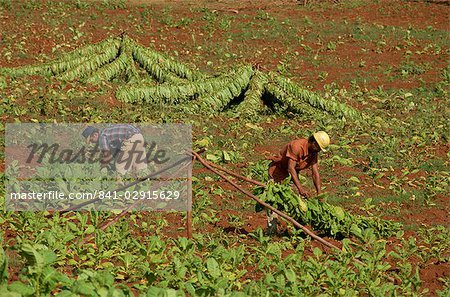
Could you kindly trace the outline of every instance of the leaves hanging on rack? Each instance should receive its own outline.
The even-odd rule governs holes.
[[[247,116],[251,116],[255,115],[262,109],[263,105],[262,97],[265,91],[265,86],[269,80],[267,76],[263,73],[257,69],[252,76],[247,90],[245,94],[244,100],[238,106],[236,110],[240,115]]]
[[[118,89],[116,93],[117,98],[126,102],[142,102],[158,104],[176,104],[197,98],[202,95],[206,94],[210,94],[215,92],[219,92],[225,88],[231,88],[230,83],[237,89],[245,87],[253,71],[250,66],[244,66],[235,71],[234,70],[216,77],[190,82],[186,82],[179,84],[168,84],[168,83],[155,86],[126,86]],[[237,91],[232,92],[237,94]]]
[[[321,109],[330,113],[338,117],[345,117],[354,119],[359,117],[359,113],[354,109],[345,104],[337,102],[333,100],[329,99],[327,100],[313,92],[305,89],[300,88],[298,85],[292,82],[288,79],[282,76],[275,76],[274,81],[286,92],[292,95],[300,100],[302,100],[308,103],[313,107]]]
[[[94,84],[115,79],[124,80],[127,84],[117,89],[116,96],[119,100],[131,103],[162,104],[178,104],[192,101],[190,110],[217,112],[237,104],[236,111],[240,116],[254,116],[264,109],[264,105],[280,113],[286,113],[306,116],[317,120],[325,115],[354,120],[361,120],[359,112],[345,104],[332,99],[326,99],[311,91],[303,88],[288,79],[275,73],[264,73],[258,70],[253,70],[251,66],[245,66],[232,69],[225,73],[213,76],[205,74],[167,56],[138,44],[126,35],[112,38],[75,50],[66,54],[58,60],[38,65],[34,65],[15,68],[2,68],[0,72],[6,76],[34,75],[53,76],[62,80],[79,80]],[[143,69],[138,70],[137,65]]]
[[[251,77],[253,73],[251,66],[243,66],[237,70],[234,76],[224,79],[223,84],[218,86],[217,91],[216,89],[206,94],[200,98],[198,98],[194,104],[202,110],[210,112],[214,112],[222,110],[232,99],[239,96],[244,90],[248,85]]]

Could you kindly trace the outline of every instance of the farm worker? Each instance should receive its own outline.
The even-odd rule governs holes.
[[[270,157],[271,162],[268,169],[269,177],[278,183],[290,176],[300,195],[307,198],[311,195],[303,188],[299,180],[298,175],[300,171],[311,167],[312,171],[312,179],[318,196],[321,192],[321,181],[318,168],[318,156],[319,152],[324,151],[330,145],[330,139],[328,134],[322,130],[314,133],[307,139],[297,139],[290,142],[285,145],[277,156]],[[267,234],[273,234],[277,229],[277,214],[267,210],[268,214],[268,223]]]
[[[117,173],[122,176],[131,170],[136,172],[142,170],[147,169],[147,159],[144,144],[144,139],[140,129],[128,124],[117,124],[106,127],[100,131],[96,128],[91,126],[86,127],[82,133],[82,136],[86,138],[87,143],[93,143],[97,144],[102,153],[102,157],[101,164],[102,168],[108,166],[113,159],[115,159],[115,168]]]

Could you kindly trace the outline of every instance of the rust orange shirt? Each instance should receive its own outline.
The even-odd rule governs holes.
[[[295,160],[296,164],[296,168],[297,172],[308,168],[313,165],[317,163],[318,157],[318,153],[309,152],[308,147],[308,139],[297,139],[290,142],[283,147],[278,156],[268,158],[273,161],[269,167],[269,176],[273,178],[275,182],[280,182],[289,176],[288,167],[288,163],[289,159]]]

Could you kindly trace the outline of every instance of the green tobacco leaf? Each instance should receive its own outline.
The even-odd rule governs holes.
[[[352,224],[351,227],[350,231],[353,232],[351,233],[358,237],[361,237],[362,236],[362,232],[361,228],[359,228],[356,224]]]
[[[305,115],[311,118],[318,118],[322,115],[314,108],[309,104],[299,100],[286,92],[280,87],[276,84],[270,81],[265,87],[265,89],[272,99],[272,101],[266,103],[273,106],[275,110],[285,113],[285,112],[294,114]]]
[[[0,246],[0,285],[4,284],[7,282],[8,278],[8,259],[5,252],[4,251],[3,247]]]
[[[207,268],[209,273],[213,278],[217,278],[221,276],[221,273],[220,268],[218,262],[213,258],[208,258],[207,261]]]
[[[289,79],[279,75],[274,76],[274,80],[283,90],[285,92],[294,98],[297,98],[311,105],[312,107],[324,110],[338,117],[344,117],[355,120],[360,119],[360,115],[358,111],[347,105],[343,103],[340,103],[330,99],[326,99],[321,97],[313,92],[302,88],[293,82]]]
[[[230,162],[231,160],[231,158],[228,152],[226,151],[222,151],[223,155],[223,160],[227,162]]]
[[[10,291],[6,285],[0,285],[0,296],[5,297],[22,297],[27,295],[23,295],[17,292]]]
[[[91,233],[95,232],[95,227],[92,225],[90,225],[86,228],[85,233],[86,234],[93,234]]]
[[[29,271],[31,274],[34,273],[40,274],[45,265],[45,261],[44,256],[35,249],[35,247],[29,244],[23,244],[21,248],[21,253],[26,259],[29,266]]]
[[[270,180],[265,188],[259,187],[255,188],[254,192],[259,198],[277,208],[287,213],[300,223],[312,226],[315,230],[324,232],[333,236],[346,236],[353,235],[359,238],[362,236],[362,231],[372,229],[374,233],[377,237],[388,237],[394,235],[402,226],[398,223],[374,217],[365,217],[348,213],[343,208],[319,201],[318,199],[309,199],[303,200],[293,191],[287,182],[283,184],[276,184]],[[306,209],[301,205],[306,203]]]
[[[250,66],[243,66],[229,71],[219,76],[200,80],[192,82],[184,82],[172,84],[163,84],[155,86],[143,86],[139,85],[135,86],[130,85],[125,87],[119,88],[116,93],[117,99],[127,102],[139,102],[143,101],[154,104],[179,104],[190,100],[197,99],[194,106],[213,111],[219,111],[229,103],[234,97],[239,96],[248,83],[253,71]]]
[[[190,296],[194,296],[197,294],[195,294],[196,292],[194,286],[190,283],[185,283],[185,288],[188,294],[190,294]]]
[[[72,288],[72,292],[78,294],[85,296],[99,296],[92,291],[92,285],[84,281],[77,281]]]
[[[35,296],[36,290],[31,286],[18,281],[14,282],[8,286],[8,290],[11,292],[19,293],[20,295],[18,296]]]
[[[117,56],[119,48],[112,46],[107,49],[102,53],[98,55],[91,57],[85,61],[59,75],[58,78],[62,80],[68,80],[81,79],[89,75],[98,69],[105,64],[110,62],[114,60]]]
[[[307,203],[299,196],[298,195],[298,200],[299,206],[302,212],[307,212],[308,208]]]
[[[336,217],[340,220],[344,220],[345,218],[345,213],[343,209],[341,207],[335,206],[334,209]]]
[[[31,75],[56,75],[73,68],[87,61],[90,57],[99,55],[109,48],[114,47],[119,47],[120,41],[115,38],[108,38],[101,42],[83,47],[72,52],[66,53],[59,59],[46,63],[38,65],[25,66],[16,68],[3,68],[2,70],[7,72],[5,73],[12,76]]]
[[[352,181],[358,183],[362,182],[356,177],[354,176],[351,177],[347,180]]]
[[[0,90],[1,90],[7,87],[7,85],[6,78],[4,76],[0,76]]]
[[[245,116],[249,116],[247,117],[253,116],[259,112],[263,108],[263,104],[262,97],[265,91],[265,86],[269,80],[267,76],[263,73],[257,70],[255,71],[250,80],[248,88],[245,94],[244,100],[239,104],[236,110],[240,115]]]
[[[285,272],[286,277],[290,282],[295,283],[297,279],[296,273],[291,269],[287,269]]]
[[[204,74],[196,70],[192,70],[187,66],[182,63],[176,61],[157,52],[147,48],[141,46],[130,40],[131,47],[133,48],[133,55],[138,62],[146,69],[145,65],[149,65],[153,64],[158,65],[159,69],[165,72],[172,72],[174,77],[183,78],[192,81],[207,77]]]
[[[211,154],[207,154],[206,157],[206,159],[211,161],[216,162],[220,160],[220,158],[215,155]]]

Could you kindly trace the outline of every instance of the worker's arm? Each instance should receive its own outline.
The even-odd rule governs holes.
[[[312,176],[313,182],[318,196],[321,192],[321,180],[318,168],[318,164],[316,161],[316,163],[312,165]]]
[[[102,153],[103,153],[102,156],[102,160],[100,161],[101,167],[106,167],[111,160],[112,158],[112,156],[109,150],[103,150]]]
[[[111,161],[112,157],[109,147],[109,141],[106,135],[102,133],[99,137],[99,146],[102,151],[102,159],[100,162],[102,167],[106,167],[110,161]]]
[[[300,195],[306,197],[307,199],[308,195],[308,194],[306,190],[304,190],[300,183],[298,176],[298,174],[295,168],[296,167],[296,163],[294,160],[290,159],[289,158],[288,165],[288,171]]]

